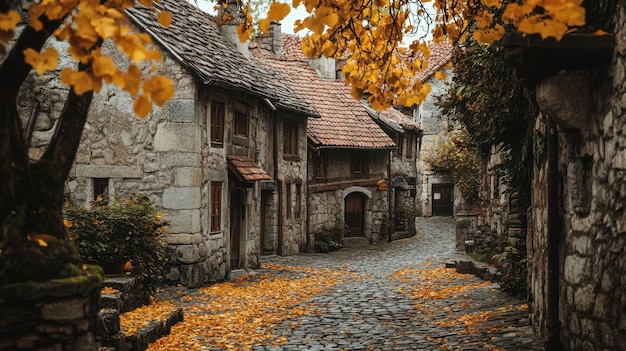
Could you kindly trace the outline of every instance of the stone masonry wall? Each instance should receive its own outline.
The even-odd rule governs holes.
[[[589,89],[590,113],[586,116],[582,110],[569,111],[567,106],[554,109],[553,116],[558,117],[559,153],[559,170],[563,230],[561,236],[560,305],[561,339],[568,350],[626,350],[626,249],[626,15],[623,8],[617,13],[615,58],[607,71],[599,67],[590,72],[566,72],[544,84],[555,94],[546,96],[546,101],[563,101],[581,94],[568,91],[578,82],[583,90]],[[540,332],[544,322],[545,300],[545,261],[540,256],[545,245],[545,229],[539,209],[533,209],[533,248],[532,268],[533,316],[536,330]],[[545,181],[542,185],[544,167],[535,170],[533,205],[542,206],[545,194]]]

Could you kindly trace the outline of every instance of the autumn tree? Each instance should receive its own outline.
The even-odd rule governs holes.
[[[53,0],[29,3],[27,13],[20,12],[21,1],[0,0],[0,51],[4,56],[0,70],[0,284],[22,281],[39,281],[82,274],[78,256],[68,239],[62,213],[65,182],[74,160],[93,95],[106,83],[113,83],[135,97],[134,111],[141,116],[147,115],[154,104],[161,105],[174,94],[169,78],[155,76],[141,80],[140,65],[159,60],[160,52],[150,47],[150,36],[134,33],[125,19],[125,8],[135,5],[135,1],[119,0],[104,1],[86,0]],[[39,74],[56,69],[59,52],[48,44],[53,37],[68,44],[67,54],[76,62],[75,67],[63,67],[58,78],[69,87],[64,106],[57,120],[55,132],[41,157],[32,161],[29,156],[31,131],[37,114],[33,113],[28,121],[24,122],[17,109],[18,94],[32,68]],[[109,56],[103,54],[101,47],[105,40],[112,40],[132,61],[127,70],[121,71]],[[167,13],[155,13],[161,23],[167,26],[171,18]],[[150,6],[152,0],[142,0],[141,5]]]

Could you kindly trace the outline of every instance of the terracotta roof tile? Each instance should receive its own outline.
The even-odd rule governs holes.
[[[350,88],[340,81],[321,80],[307,62],[266,59],[262,61],[270,68],[281,72],[285,83],[305,100],[316,108],[321,118],[308,120],[307,135],[309,139],[315,146],[330,147],[363,148],[378,148],[395,147],[394,143],[390,138],[370,117],[361,103],[353,98],[350,93]]]
[[[253,181],[266,180],[271,180],[271,177],[257,164],[251,158],[243,156],[227,155],[227,161],[229,169],[235,173],[240,180],[249,182]]]
[[[453,53],[454,46],[448,42],[444,42],[440,43],[431,42],[428,44],[430,51],[430,55],[428,59],[428,65],[424,71],[420,72],[417,76],[420,80],[424,81],[431,77],[434,73],[451,61]]]
[[[281,35],[281,39],[283,47],[283,55],[285,59],[292,60],[306,61],[306,57],[302,51],[301,46],[301,38],[296,35],[292,34],[283,34]]]
[[[221,35],[214,18],[186,1],[172,0],[163,0],[152,5],[159,10],[164,9],[170,12],[173,18],[171,25],[166,28],[157,23],[155,13],[150,9],[140,6],[128,10],[128,15],[135,24],[152,36],[156,43],[160,46],[193,74],[204,84],[213,84],[236,90],[242,90],[261,97],[269,99],[279,108],[309,116],[316,116],[315,110],[308,104],[290,91],[276,75],[263,69],[255,59],[249,59],[244,56],[228,43],[228,39]]]

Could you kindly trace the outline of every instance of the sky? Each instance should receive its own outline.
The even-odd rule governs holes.
[[[294,34],[294,23],[297,19],[301,19],[305,18],[308,14],[306,11],[305,7],[302,5],[297,8],[291,10],[287,17],[281,21],[281,30],[283,33]],[[207,12],[212,14],[216,14],[214,10],[215,2],[210,0],[187,0],[193,4],[197,4],[199,8]],[[410,41],[417,37],[417,36],[405,36],[405,42]],[[297,33],[300,36],[304,36],[305,32],[301,31]],[[291,1],[280,1],[286,3],[291,4]],[[422,33],[426,32],[424,30]]]

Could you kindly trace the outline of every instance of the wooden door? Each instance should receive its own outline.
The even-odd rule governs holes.
[[[365,195],[358,193],[352,193],[346,197],[345,202],[345,219],[346,231],[345,235],[353,237],[356,236],[364,236],[365,201]]]
[[[453,216],[453,196],[454,184],[432,184],[432,212],[433,216]]]
[[[243,211],[243,192],[239,189],[235,189],[231,191],[230,202],[230,253],[230,265],[231,269],[239,268],[241,234]]]

